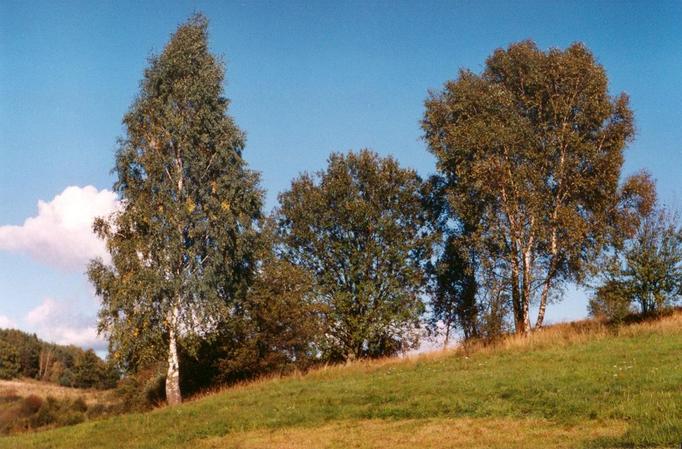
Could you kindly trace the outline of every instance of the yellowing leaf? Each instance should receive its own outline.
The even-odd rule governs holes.
[[[196,205],[191,198],[188,198],[186,202],[186,207],[189,213],[191,213],[195,210],[196,206]]]

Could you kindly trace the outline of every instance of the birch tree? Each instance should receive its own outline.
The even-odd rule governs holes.
[[[487,60],[481,75],[463,69],[456,80],[447,82],[442,90],[432,93],[427,100],[422,129],[430,150],[437,157],[437,169],[447,186],[444,193],[453,213],[452,220],[469,223],[475,218],[475,228],[468,239],[469,249],[476,251],[483,267],[505,279],[511,301],[516,332],[525,333],[531,330],[530,307],[535,300],[538,310],[536,326],[542,327],[548,302],[566,281],[580,279],[585,263],[595,256],[603,244],[610,214],[615,206],[625,147],[633,135],[633,115],[626,95],[610,96],[606,72],[584,45],[574,44],[564,50],[541,51],[533,42],[525,41],[495,51]]]
[[[260,216],[263,195],[258,186],[258,175],[248,169],[242,157],[244,135],[227,114],[228,101],[223,95],[224,67],[208,50],[206,18],[198,14],[179,27],[160,55],[152,57],[144,74],[139,95],[123,119],[126,135],[121,139],[114,171],[118,178],[114,186],[122,202],[122,209],[111,216],[96,220],[94,229],[107,243],[111,265],[99,260],[91,261],[88,274],[102,301],[99,317],[99,330],[107,335],[113,356],[132,366],[165,354],[168,364],[166,383],[167,400],[171,404],[180,403],[178,344],[191,351],[194,344],[231,316],[230,312],[246,289],[253,271],[256,233],[255,222]]]

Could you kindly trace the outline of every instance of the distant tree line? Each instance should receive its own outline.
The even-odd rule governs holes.
[[[119,372],[112,363],[108,363],[98,357],[92,349],[88,350],[72,345],[65,346],[46,342],[41,340],[34,334],[27,333],[14,329],[0,329],[0,379],[28,378],[50,382],[69,387],[106,389],[115,386],[119,378]]]
[[[593,286],[592,312],[613,317],[637,304],[648,314],[675,303],[681,295],[682,233],[674,216],[655,201],[655,182],[644,172],[622,179],[623,151],[634,135],[633,115],[626,95],[610,96],[606,72],[583,44],[541,52],[532,41],[520,42],[492,53],[480,74],[465,70],[426,99],[422,127],[427,148],[436,158],[435,174],[426,180],[393,159],[368,150],[330,155],[326,169],[297,176],[271,215],[264,214],[259,175],[248,168],[243,156],[246,137],[227,113],[229,102],[223,95],[224,66],[208,50],[207,20],[199,14],[178,28],[163,52],[151,58],[137,98],[122,121],[126,131],[115,158],[116,189],[124,208],[96,221],[94,228],[111,253],[111,264],[94,259],[87,272],[102,302],[98,329],[109,337],[111,359],[128,374],[163,370],[165,397],[171,405],[180,402],[184,391],[327,363],[394,355],[417,346],[424,328],[466,338],[492,338],[509,331],[525,334],[544,325],[547,305],[559,299],[568,282]]]

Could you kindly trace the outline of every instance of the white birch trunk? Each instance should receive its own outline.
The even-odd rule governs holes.
[[[179,380],[179,361],[177,347],[177,340],[176,331],[178,315],[178,311],[177,306],[173,308],[170,321],[169,340],[168,363],[168,368],[166,380],[166,397],[168,405],[175,405],[180,404],[182,400]]]

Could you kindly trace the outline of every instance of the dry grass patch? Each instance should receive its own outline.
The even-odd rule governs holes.
[[[462,418],[454,419],[403,420],[399,421],[371,420],[337,422],[314,428],[291,428],[242,432],[218,438],[206,438],[194,447],[204,449],[351,449],[406,449],[410,448],[467,449],[524,449],[547,448],[564,449],[585,447],[597,439],[618,437],[626,431],[626,424],[618,421],[601,422],[595,421],[569,426],[538,419],[479,419]]]
[[[11,395],[15,395],[21,397],[27,397],[32,395],[44,398],[50,396],[59,399],[75,399],[80,398],[84,399],[87,404],[101,403],[105,403],[109,402],[110,392],[91,389],[82,389],[66,387],[50,383],[37,381],[32,379],[15,379],[13,380],[0,380],[0,396]]]

